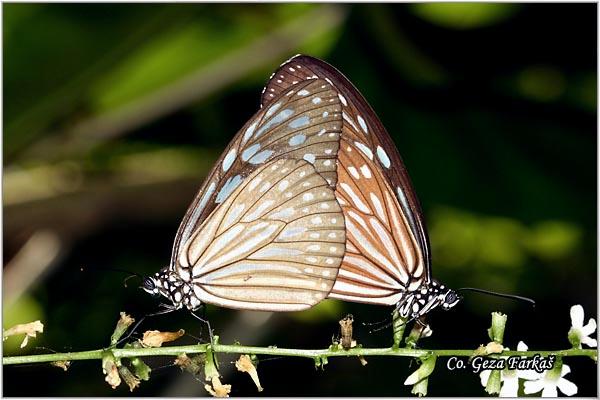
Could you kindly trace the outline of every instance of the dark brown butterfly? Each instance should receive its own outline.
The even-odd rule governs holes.
[[[262,107],[269,107],[273,100],[294,85],[307,80],[322,79],[330,83],[338,95],[342,108],[343,123],[338,158],[338,176],[335,195],[343,211],[346,227],[346,250],[337,280],[329,297],[351,301],[375,304],[395,305],[402,318],[419,318],[438,306],[447,310],[455,306],[461,298],[457,293],[434,280],[431,275],[431,260],[428,235],[420,205],[403,162],[392,140],[377,116],[361,94],[340,72],[325,62],[308,56],[299,55],[287,61],[274,73],[263,92]]]

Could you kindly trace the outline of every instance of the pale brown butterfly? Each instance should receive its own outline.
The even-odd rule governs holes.
[[[340,100],[330,83],[319,79],[309,79],[291,86],[276,97],[269,106],[262,109],[239,131],[209,174],[184,217],[176,236],[170,264],[155,275],[146,279],[143,288],[148,292],[168,298],[174,309],[185,307],[193,311],[206,302],[236,309],[272,311],[294,311],[309,308],[326,297],[334,284],[345,249],[345,231],[343,215],[334,195],[334,189],[337,183],[337,158],[342,121]]]

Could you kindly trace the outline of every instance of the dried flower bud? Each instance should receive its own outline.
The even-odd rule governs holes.
[[[234,363],[239,372],[244,372],[248,373],[255,384],[259,392],[264,391],[260,383],[258,375],[255,364],[252,362],[251,358],[247,355],[241,355],[239,359]]]
[[[131,392],[133,392],[133,390],[139,386],[140,382],[140,381],[127,367],[120,365],[118,369],[119,374],[128,386]]]
[[[5,340],[10,336],[25,334],[24,340],[22,342],[20,347],[23,348],[28,344],[29,337],[35,338],[37,333],[42,333],[44,326],[39,320],[30,323],[24,324],[19,324],[12,327],[8,329],[3,332],[3,340]]]
[[[353,339],[353,317],[350,313],[346,317],[339,321],[340,326],[340,330],[341,336],[340,343],[344,350],[347,350],[353,347],[352,345]]]
[[[183,370],[192,374],[192,375],[197,376],[202,372],[203,366],[205,359],[204,355],[198,355],[190,358],[185,353],[178,356],[173,364],[179,366]]]
[[[118,370],[114,357],[113,358],[112,354],[105,356],[102,360],[102,366],[105,376],[106,374],[105,381],[114,389],[121,384],[121,379],[119,375]]]
[[[219,376],[213,376],[211,380],[212,385],[205,384],[205,389],[214,397],[229,397],[229,393],[231,392],[231,385],[228,384],[224,385],[220,382]]]
[[[164,342],[168,342],[176,340],[184,335],[185,331],[182,329],[176,332],[161,332],[156,330],[144,332],[142,341],[141,342],[143,346],[150,347],[161,347]]]
[[[472,360],[474,357],[479,356],[486,356],[492,354],[498,354],[503,352],[505,348],[500,343],[494,342],[490,342],[486,345],[480,345],[473,353],[468,360]]]
[[[65,360],[61,361],[55,361],[50,363],[50,365],[63,369],[65,371],[67,371],[71,364],[71,361]]]
[[[115,345],[118,341],[127,330],[135,321],[133,318],[124,312],[120,312],[120,318],[111,336],[111,345]]]
[[[361,355],[358,356],[360,362],[362,366],[366,366],[368,363],[366,359]]]
[[[505,349],[504,348],[501,343],[493,342],[489,342],[485,347],[486,353],[489,354],[497,354],[501,353]]]

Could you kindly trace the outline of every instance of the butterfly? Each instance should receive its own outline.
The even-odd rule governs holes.
[[[340,99],[330,83],[319,78],[295,83],[275,97],[270,105],[259,110],[236,135],[215,164],[187,211],[177,232],[169,265],[143,282],[143,289],[155,295],[162,295],[172,302],[172,310],[185,307],[193,311],[208,303],[236,309],[271,311],[294,311],[306,309],[326,298],[333,286],[345,251],[345,233],[344,216],[334,193],[337,182],[337,159],[342,122]]]
[[[419,202],[403,162],[393,141],[371,107],[352,83],[333,67],[326,63],[313,57],[298,55],[283,63],[270,79],[263,91],[261,105],[268,108],[279,95],[300,82],[315,79],[324,80],[333,86],[341,103],[343,124],[337,161],[338,165],[335,195],[343,211],[346,227],[346,249],[337,278],[329,297],[349,301],[385,305],[394,305],[402,318],[418,319],[439,306],[446,310],[455,306],[461,299],[458,293],[432,278],[430,246],[424,218]]]

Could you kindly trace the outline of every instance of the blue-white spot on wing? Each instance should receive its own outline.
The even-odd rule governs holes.
[[[178,259],[178,268],[191,272],[190,283],[197,301],[219,305],[230,308],[273,311],[292,311],[306,309],[326,298],[334,284],[345,249],[345,228],[343,215],[333,190],[311,164],[301,160],[280,159],[266,164],[256,170],[221,204],[211,214],[183,247]]]
[[[314,167],[325,179],[330,187],[335,187],[337,180],[335,159],[339,148],[339,139],[342,126],[341,105],[337,93],[328,82],[318,79],[311,79],[293,85],[284,93],[279,94],[269,106],[262,109],[239,131],[209,174],[189,208],[181,223],[174,243],[171,261],[171,268],[175,267],[181,248],[196,231],[199,226],[218,205],[225,201],[232,192],[257,168],[269,162],[280,158],[299,159],[307,158],[312,160]]]

